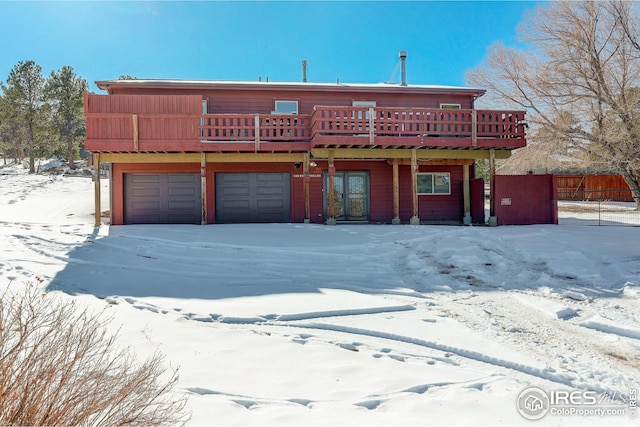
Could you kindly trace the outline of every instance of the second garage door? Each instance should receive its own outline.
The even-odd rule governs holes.
[[[277,222],[289,222],[291,217],[290,190],[290,173],[217,173],[215,177],[216,185],[216,223],[254,223]]]

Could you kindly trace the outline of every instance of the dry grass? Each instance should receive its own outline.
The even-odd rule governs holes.
[[[115,425],[139,426],[162,425],[183,425],[188,418],[183,411],[187,397],[177,397],[170,392],[178,378],[176,369],[167,373],[163,365],[163,356],[157,354],[143,363],[137,362],[131,351],[116,347],[116,337],[108,333],[105,326],[108,319],[78,308],[75,303],[69,304],[56,300],[34,287],[28,287],[27,291],[17,293],[6,290],[0,295],[0,425],[90,425],[94,426]]]

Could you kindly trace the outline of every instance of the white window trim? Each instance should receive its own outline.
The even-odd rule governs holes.
[[[352,102],[352,106],[355,107],[376,107],[376,101],[357,100],[353,100]]]
[[[461,108],[461,104],[447,103],[441,103],[440,105],[440,109],[453,110],[460,110]]]
[[[271,114],[298,114],[299,109],[299,105],[298,100],[297,100],[278,99],[274,101],[274,109]],[[295,110],[294,112],[286,111],[279,111],[278,108],[278,104],[280,103],[284,103],[295,104]]]
[[[426,175],[432,175],[431,190],[433,191],[428,193],[424,192],[420,192],[416,182],[416,186],[419,195],[432,195],[436,196],[445,195],[451,195],[451,178],[449,172],[419,172],[417,176]],[[446,176],[448,184],[448,192],[444,193],[445,192],[435,192],[435,176]]]

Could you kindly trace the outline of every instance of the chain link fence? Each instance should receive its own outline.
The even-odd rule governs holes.
[[[607,226],[640,226],[640,212],[630,197],[630,192],[622,190],[598,190],[589,192],[563,191],[558,191],[558,224],[563,225],[584,225]]]

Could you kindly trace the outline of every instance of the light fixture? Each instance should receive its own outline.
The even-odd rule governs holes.
[[[310,167],[316,167],[317,165],[318,164],[314,161],[311,161],[309,164]]]

